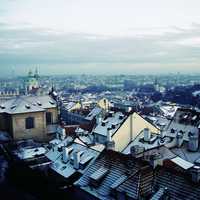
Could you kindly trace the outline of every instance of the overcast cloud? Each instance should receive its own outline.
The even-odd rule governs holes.
[[[38,66],[42,74],[61,74],[82,73],[109,74],[122,73],[126,74],[143,73],[184,72],[200,72],[200,13],[198,9],[200,5],[199,1],[170,0],[166,2],[165,0],[140,1],[132,0],[106,0],[99,1],[95,0],[60,0],[56,1],[50,0],[0,0],[0,71],[1,75],[6,75],[10,74],[13,67],[17,74],[25,73],[30,68]]]

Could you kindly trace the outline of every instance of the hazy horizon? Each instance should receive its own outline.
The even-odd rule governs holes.
[[[45,0],[41,1],[37,0],[0,0],[0,76],[8,76],[14,73],[17,75],[26,75],[29,69],[35,69],[37,66],[42,75],[65,74],[137,74],[174,73],[178,72],[185,73],[200,73],[200,11],[199,13],[200,2],[192,0],[154,0],[150,1],[122,0],[117,1],[111,0],[72,0]]]

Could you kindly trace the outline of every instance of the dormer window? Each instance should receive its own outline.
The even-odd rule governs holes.
[[[12,105],[11,108],[12,109],[16,108],[16,105]]]
[[[119,119],[122,120],[123,118],[122,114],[121,116],[120,114]]]
[[[113,123],[111,127],[113,129],[115,129],[115,125]]]
[[[171,133],[175,133],[175,129],[172,128],[171,131]]]
[[[1,107],[0,105],[1,109],[5,109],[5,105],[1,105]]]
[[[183,134],[184,133],[181,129],[179,132],[179,133]]]
[[[109,170],[107,168],[101,167],[99,169],[94,172],[94,173],[90,175],[90,181],[91,185],[95,186],[93,187],[98,187],[101,182],[105,176],[109,173]]]
[[[42,106],[42,103],[39,101],[37,102],[38,106]]]
[[[24,106],[28,109],[30,109],[32,107],[28,104],[27,104]]]
[[[52,105],[56,104],[53,102],[55,101],[50,100],[49,103]]]

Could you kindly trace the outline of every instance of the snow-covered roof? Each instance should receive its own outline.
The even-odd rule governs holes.
[[[38,156],[44,155],[46,153],[46,149],[43,147],[37,147],[35,148],[21,148],[18,152],[17,150],[16,154],[19,158],[24,160],[26,159],[30,159],[35,157]]]
[[[68,110],[69,110],[75,106],[77,104],[74,102],[69,102],[66,106],[65,104],[65,108]]]
[[[106,119],[102,120],[102,123],[99,123],[95,129],[94,128],[93,132],[100,135],[107,136],[107,130],[111,128],[111,134],[113,135],[118,129],[120,127],[124,121],[126,117],[127,116],[125,116],[120,112],[115,112],[117,113],[113,113],[111,117],[109,117],[105,120]]]
[[[21,113],[40,112],[45,111],[45,109],[51,108],[55,108],[57,105],[55,100],[54,100],[49,96],[19,96],[21,97],[16,97],[12,99],[2,102],[0,102],[0,113],[16,114]]]
[[[70,149],[68,161],[66,162],[63,161],[63,152],[61,152],[57,154],[57,158],[54,160],[50,166],[52,170],[53,170],[62,176],[66,178],[70,177],[72,175],[77,171],[81,173],[83,173],[86,169],[90,162],[88,162],[94,159],[98,156],[100,152],[97,151],[84,145],[74,142],[73,141],[72,145],[65,147],[66,148]],[[73,165],[73,156],[74,152],[81,152],[80,163],[80,165],[83,164],[87,163],[87,166],[84,168],[75,169]],[[55,152],[54,154],[56,154]]]
[[[175,114],[178,108],[178,106],[161,106],[160,108],[162,112],[163,112],[165,116],[173,117]]]
[[[87,120],[91,120],[95,117],[101,113],[102,109],[98,107],[94,107],[96,108],[92,109],[92,111],[88,114],[86,118]]]
[[[186,170],[194,166],[195,165],[191,163],[177,156],[178,157],[176,157],[170,160],[182,168]]]

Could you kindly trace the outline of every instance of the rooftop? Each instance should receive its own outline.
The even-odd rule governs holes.
[[[55,100],[54,100],[49,96],[19,96],[21,97],[16,97],[12,99],[6,101],[0,102],[0,113],[17,114],[21,113],[40,112],[45,111],[45,109],[51,108],[55,108],[57,105]]]

